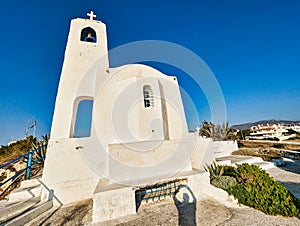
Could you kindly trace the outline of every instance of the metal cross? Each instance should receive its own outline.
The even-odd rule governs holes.
[[[92,10],[90,13],[87,13],[87,16],[91,17],[88,19],[93,20],[95,17],[96,19],[96,16]]]

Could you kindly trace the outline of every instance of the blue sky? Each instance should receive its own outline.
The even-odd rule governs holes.
[[[299,120],[300,86],[300,28],[300,2],[296,0],[283,1],[271,0],[220,0],[204,1],[188,0],[178,3],[174,1],[141,1],[131,0],[127,1],[79,0],[49,1],[14,0],[1,2],[0,15],[1,26],[0,45],[0,144],[5,144],[12,138],[19,139],[25,136],[25,127],[30,125],[33,118],[37,118],[37,136],[50,132],[55,100],[68,32],[70,19],[78,17],[86,18],[86,13],[92,10],[97,14],[97,19],[103,21],[107,26],[109,49],[131,42],[141,40],[162,40],[179,44],[193,51],[203,59],[213,72],[222,88],[226,103],[228,121],[233,124],[266,119],[284,119]],[[167,74],[176,74],[181,85],[189,93],[197,107],[198,115],[189,110],[189,106],[185,103],[186,114],[190,128],[194,127],[197,121],[210,120],[210,111],[204,95],[201,90],[197,90],[185,75],[179,70],[161,65],[161,70]]]

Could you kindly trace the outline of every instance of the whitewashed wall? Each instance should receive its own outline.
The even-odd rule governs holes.
[[[213,141],[218,148],[214,150],[216,158],[221,157],[228,156],[232,154],[232,152],[238,150],[238,146],[237,141]]]

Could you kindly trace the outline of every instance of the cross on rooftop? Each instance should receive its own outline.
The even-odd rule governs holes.
[[[87,16],[91,17],[88,19],[93,20],[95,17],[96,19],[96,16],[92,10],[90,13],[87,13]]]

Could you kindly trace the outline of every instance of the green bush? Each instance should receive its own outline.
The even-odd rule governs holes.
[[[237,171],[235,167],[231,166],[224,165],[223,168],[223,172],[224,170],[223,175],[225,176],[236,177]]]
[[[228,189],[237,185],[237,182],[235,178],[230,176],[219,176],[221,177],[217,177],[212,180],[211,183],[214,186],[220,188],[224,190],[228,190]]]
[[[281,143],[276,144],[272,145],[274,148],[279,148],[280,149],[285,148],[285,145]]]
[[[236,179],[238,183],[234,186],[228,189],[229,194],[235,195],[233,196],[238,199],[239,203],[249,206],[268,214],[272,215],[295,216],[299,215],[300,203],[284,186],[280,184],[267,174],[265,170],[261,170],[258,166],[246,164],[242,164],[237,166],[236,173]]]
[[[246,146],[242,143],[243,142],[238,141],[237,140],[238,148],[241,148]]]
[[[217,177],[219,177],[223,175],[224,171],[224,166],[218,165],[215,161],[210,165],[206,165],[206,167],[204,167],[205,171],[209,172],[210,176],[210,181]]]

